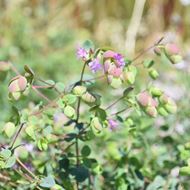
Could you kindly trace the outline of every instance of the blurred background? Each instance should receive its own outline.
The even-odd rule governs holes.
[[[178,107],[178,111],[177,115],[171,116],[166,119],[158,118],[154,124],[148,121],[143,121],[141,124],[143,133],[146,137],[151,146],[149,151],[152,151],[152,159],[156,160],[153,170],[156,175],[161,173],[175,175],[176,167],[178,164],[178,157],[176,148],[179,144],[183,144],[189,140],[190,128],[190,54],[190,0],[0,0],[0,61],[11,61],[22,73],[24,64],[29,65],[38,75],[45,79],[50,79],[63,82],[67,84],[76,81],[79,77],[79,72],[82,66],[81,62],[76,59],[76,50],[77,46],[87,39],[91,40],[98,46],[109,46],[131,59],[140,51],[148,47],[157,41],[160,37],[164,36],[164,42],[175,42],[180,48],[183,59],[179,64],[175,65],[158,60],[156,67],[160,74],[160,79],[155,83],[169,95],[176,100]],[[4,81],[0,81],[0,121],[8,120],[10,107],[7,98],[7,85],[11,76]],[[143,69],[141,70],[137,86],[142,89],[146,86],[147,75]],[[149,51],[144,57],[154,57],[153,51]],[[172,160],[171,165],[161,165],[166,160]],[[117,147],[120,143],[112,145]],[[24,103],[20,103],[22,109]],[[137,61],[142,61],[143,57]],[[187,183],[186,178],[183,183]],[[116,135],[114,139],[118,140]]]

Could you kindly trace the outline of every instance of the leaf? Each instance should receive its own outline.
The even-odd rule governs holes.
[[[10,119],[8,119],[12,122],[15,123],[16,126],[19,122],[20,120],[20,115],[18,109],[14,106],[12,106],[11,115]]]
[[[83,165],[81,165],[74,168],[71,168],[71,173],[70,171],[71,175],[75,176],[75,178],[78,182],[82,182],[86,180],[89,176],[89,172],[87,168]]]
[[[91,151],[91,149],[89,148],[90,147],[86,145],[82,148],[81,152],[82,156],[86,157],[90,155]]]
[[[28,126],[25,130],[25,131],[29,137],[31,137],[34,141],[36,138],[34,128],[33,126]]]
[[[125,97],[135,88],[133,87],[129,87],[125,89],[123,93],[123,97]]]
[[[14,124],[15,123],[9,122],[7,123],[6,123],[4,127],[4,131],[8,138],[12,137],[14,135],[16,128]]]
[[[10,168],[15,164],[16,160],[15,156],[14,155],[8,158],[4,167],[6,168]]]
[[[1,157],[6,160],[7,159],[11,156],[12,152],[8,149],[3,149],[0,153],[0,157]]]
[[[64,113],[67,117],[72,118],[75,116],[75,109],[74,108],[70,106],[66,106],[64,109]]]
[[[41,138],[38,142],[37,144],[39,149],[42,151],[45,150],[47,150],[48,146],[48,140],[44,138]]]
[[[39,185],[42,187],[49,188],[53,187],[55,184],[56,184],[54,179],[53,176],[49,175],[48,176],[42,179]]]
[[[52,133],[53,130],[51,126],[47,126],[43,129],[43,133],[45,137],[46,136]]]
[[[75,95],[71,94],[68,94],[63,97],[63,101],[67,104],[70,105],[76,102],[77,98]]]
[[[100,121],[105,121],[107,116],[106,111],[103,109],[99,107],[96,109],[96,112],[97,116],[102,120]]]
[[[58,82],[55,84],[55,88],[60,92],[64,92],[65,88],[65,86],[62,82]]]
[[[47,80],[45,81],[48,85],[53,86],[55,85],[55,82],[52,80]]]
[[[28,65],[24,65],[24,70],[28,73],[30,74],[28,75],[34,76],[34,72],[33,71]]]
[[[86,40],[83,44],[82,46],[85,50],[90,51],[90,50],[94,50],[95,47],[92,41],[88,40]]]
[[[190,167],[188,166],[183,166],[185,167],[181,167],[180,170],[180,175],[185,176],[190,176]]]

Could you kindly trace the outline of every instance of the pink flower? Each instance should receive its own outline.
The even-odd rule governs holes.
[[[88,64],[92,72],[95,72],[93,73],[97,72],[97,71],[102,69],[102,66],[97,58],[93,60]]]
[[[117,54],[113,51],[109,50],[104,53],[104,58],[115,58],[113,57]]]
[[[169,55],[176,54],[178,54],[180,50],[179,49],[179,48],[176,44],[172,43],[166,45],[166,50]]]
[[[115,130],[118,126],[118,122],[116,120],[110,119],[109,118],[108,122],[111,130]]]
[[[120,54],[118,53],[114,55],[114,58],[116,62],[115,62],[118,67],[122,67],[125,66],[125,62],[124,57]]]
[[[115,77],[120,77],[120,76],[122,73],[122,68],[117,68],[116,66],[112,66],[110,70],[108,72],[109,74]]]
[[[77,50],[76,55],[77,53],[77,58],[80,59],[80,58],[85,59],[88,57],[88,53],[84,48],[80,47],[78,47]]]

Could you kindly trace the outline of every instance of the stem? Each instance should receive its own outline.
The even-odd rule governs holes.
[[[32,88],[38,95],[44,99],[49,103],[52,101],[42,93],[37,89],[36,90],[35,86],[32,86]]]
[[[131,62],[135,62],[136,60],[147,52],[161,43],[164,38],[165,37],[161,37],[155,44],[149,47],[144,50],[142,50],[134,59],[133,58]]]
[[[129,107],[125,108],[121,110],[111,114],[111,116],[113,116],[121,113],[127,110],[130,111],[131,109],[132,108],[127,108]]]
[[[19,129],[14,137],[11,145],[10,148],[12,150],[17,139],[25,123],[22,123],[19,128]]]
[[[77,135],[75,142],[76,156],[76,163],[77,167],[78,167],[80,163],[79,156],[80,156],[79,153],[78,138],[78,137]],[[77,111],[76,124],[78,124],[78,122],[80,115],[80,111],[81,99],[80,97],[78,98]],[[85,62],[82,69],[81,73],[80,80],[79,82],[81,83],[83,82],[83,78],[85,70],[85,68],[87,64],[87,62]],[[77,180],[76,183],[77,190],[79,190],[79,184]]]
[[[46,81],[40,78],[35,77],[37,78],[36,79],[45,84],[49,86],[50,87],[54,88],[57,93],[58,91],[58,94],[62,94],[56,87],[55,85],[52,85]]]
[[[23,169],[27,172],[29,173],[27,174],[31,174],[29,175],[35,179],[38,179],[36,175],[35,177],[35,174],[27,168],[24,164],[25,163],[21,163],[23,162],[18,158],[16,158],[17,163],[23,168],[21,169]]]
[[[79,96],[78,100],[77,109],[77,115],[76,122],[77,124],[79,119],[80,113],[80,107],[81,99]],[[85,62],[83,66],[81,74],[79,83],[83,82],[83,78],[85,69],[87,62]]]
[[[124,96],[121,97],[107,107],[104,109],[107,110],[112,107],[124,98]]]

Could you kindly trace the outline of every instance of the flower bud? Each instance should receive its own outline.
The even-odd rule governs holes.
[[[87,92],[82,95],[82,99],[86,102],[90,103],[94,103],[96,100],[96,98],[88,92]]]
[[[168,43],[170,44],[166,44],[165,49],[165,50],[168,55],[178,54],[179,52],[179,48],[176,44],[172,43]]]
[[[159,73],[154,69],[153,68],[149,70],[149,76],[153,79],[155,80],[156,79],[159,77]]]
[[[66,106],[64,109],[64,113],[67,117],[72,118],[75,116],[75,109],[74,108],[70,106]]]
[[[159,97],[159,100],[161,104],[165,104],[168,103],[169,99],[169,97],[167,95],[163,94]]]
[[[109,50],[105,52],[103,56],[105,57],[103,58],[112,58],[117,54],[113,51]]]
[[[86,92],[87,88],[84,86],[75,86],[73,89],[73,93],[76,95],[80,96],[84,94]]]
[[[166,106],[164,106],[165,108],[168,112],[173,114],[176,113],[177,109],[177,107],[174,101],[170,99],[168,103],[164,105]]]
[[[182,56],[178,55],[172,55],[170,58],[170,62],[171,60],[172,64],[176,64],[182,61]]]
[[[111,80],[111,84],[110,84],[113,88],[117,89],[118,88],[122,85],[122,82],[120,78],[112,78]]]
[[[120,76],[122,73],[122,68],[117,68],[116,66],[112,66],[114,67],[111,67],[108,71],[109,74],[115,77],[120,77]]]
[[[167,110],[163,107],[159,107],[161,108],[158,108],[158,113],[163,116],[167,116],[168,114]]]
[[[151,98],[149,94],[147,93],[149,92],[144,91],[146,92],[142,92],[138,95],[137,100],[140,104],[140,105],[145,107],[148,106]]]
[[[155,107],[153,106],[148,106],[145,110],[147,114],[151,116],[152,117],[156,117],[157,115],[157,111]]]
[[[151,87],[150,89],[150,93],[154,96],[156,97],[160,97],[163,93],[159,88],[155,87]]]
[[[101,131],[102,129],[102,124],[100,122],[98,117],[94,117],[91,121],[91,126],[93,131],[96,132],[96,133]]]
[[[27,85],[27,81],[25,77],[21,76],[16,76],[18,77],[13,78],[10,83],[8,89],[9,87],[9,92],[12,93],[18,92],[22,92],[26,89]]]
[[[132,119],[131,118],[127,118],[125,122],[125,125],[128,127],[130,127],[134,125],[134,123]]]

